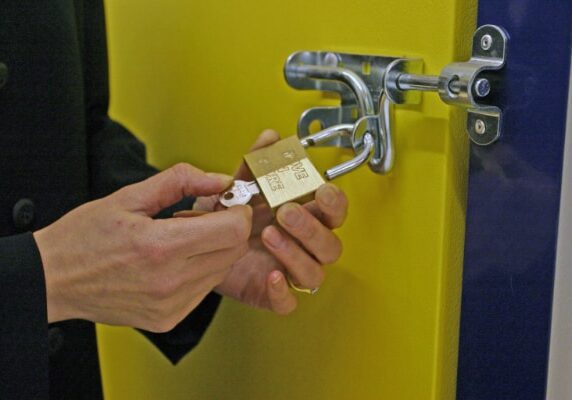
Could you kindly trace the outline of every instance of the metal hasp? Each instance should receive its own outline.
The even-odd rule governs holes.
[[[467,108],[467,130],[472,141],[480,145],[488,145],[499,138],[501,126],[501,111],[498,107],[479,104],[476,100],[487,96],[491,90],[491,83],[488,76],[484,76],[483,72],[501,69],[504,65],[507,45],[507,35],[501,28],[491,25],[484,25],[474,33],[472,56],[468,62],[458,62],[447,65],[439,76],[421,75],[423,65],[422,60],[393,57],[351,54],[319,51],[313,52],[308,51],[296,52],[289,57],[284,68],[285,79],[291,87],[303,90],[315,90],[337,93],[341,101],[340,106],[311,108],[304,112],[298,122],[298,134],[304,146],[333,146],[353,149],[356,154],[355,158],[329,170],[325,174],[329,180],[348,172],[367,162],[374,172],[384,174],[391,171],[395,158],[391,129],[390,104],[418,104],[421,100],[421,91],[432,91],[439,92],[441,99],[449,104]],[[311,134],[310,126],[318,121],[321,131]]]
[[[342,53],[305,51],[294,53],[288,58],[284,69],[286,81],[294,88],[305,90],[317,90],[336,93],[340,96],[341,103],[340,107],[318,107],[307,110],[302,114],[298,124],[298,134],[304,146],[334,146],[353,149],[356,154],[355,158],[328,170],[325,174],[328,179],[333,179],[354,169],[367,162],[373,171],[383,174],[389,172],[393,166],[394,154],[390,128],[389,100],[385,94],[384,73],[394,63],[399,62],[404,72],[411,73],[421,72],[422,64],[420,60],[409,60],[392,57],[361,55]],[[322,130],[314,134],[310,133],[310,125],[314,122],[318,122]],[[412,94],[407,96],[416,97]]]

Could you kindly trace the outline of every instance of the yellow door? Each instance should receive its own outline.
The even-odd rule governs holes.
[[[468,145],[460,112],[442,103],[436,94],[425,94],[420,106],[398,107],[394,116],[396,159],[395,169],[388,177],[372,173],[366,166],[336,181],[347,193],[351,203],[348,221],[339,232],[345,248],[341,262],[329,267],[325,284],[316,296],[301,296],[298,312],[285,318],[254,310],[226,299],[200,345],[175,368],[139,334],[128,328],[98,327],[106,400],[144,399],[328,399],[448,400],[454,399]],[[230,0],[224,1],[124,0],[107,2],[112,88],[112,116],[129,126],[147,143],[151,161],[161,168],[185,160],[204,169],[231,173],[262,128],[273,127],[285,135],[295,134],[297,120],[303,111],[314,106],[336,104],[336,99],[323,93],[293,90],[286,84],[281,70],[288,55],[298,50],[323,50],[393,56],[422,57],[426,73],[435,74],[448,62],[468,59],[471,35],[475,28],[475,0],[350,0]],[[310,153],[321,170],[349,158],[347,149],[317,149]]]

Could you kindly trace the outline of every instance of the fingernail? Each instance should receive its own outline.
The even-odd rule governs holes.
[[[264,238],[266,242],[267,242],[273,247],[278,249],[279,248],[283,246],[284,241],[282,236],[278,230],[274,228],[270,228],[265,230]]]
[[[320,192],[320,198],[322,202],[326,205],[332,207],[336,205],[337,199],[338,198],[336,189],[329,185],[326,185]]]
[[[275,141],[279,140],[280,138],[279,134],[275,131],[271,129],[265,129],[261,135],[265,140],[274,142]]]
[[[288,204],[282,207],[282,211],[283,219],[286,225],[291,227],[295,227],[299,225],[302,219],[302,214],[298,206],[293,204]]]
[[[271,276],[271,283],[274,285],[278,285],[282,279],[282,275],[279,272],[275,271],[274,271]]]
[[[224,174],[218,173],[208,172],[210,173],[206,173],[206,174],[208,177],[218,179],[224,182],[226,184],[224,185],[230,186],[234,180],[234,178],[232,176]]]

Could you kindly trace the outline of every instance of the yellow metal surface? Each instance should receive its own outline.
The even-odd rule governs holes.
[[[366,167],[336,181],[350,197],[350,213],[346,224],[339,232],[346,249],[340,262],[328,268],[327,281],[316,296],[300,296],[299,310],[290,317],[279,317],[225,300],[201,345],[175,367],[139,334],[127,328],[98,327],[105,395],[107,400],[152,399],[329,399],[445,400],[454,399],[468,145],[460,113],[441,103],[436,94],[426,94],[420,106],[397,109],[394,116],[397,159],[394,172],[388,176],[375,175]],[[352,0],[265,0],[187,1],[124,0],[107,2],[112,85],[112,115],[136,132],[148,145],[151,161],[163,168],[183,159],[208,170],[231,172],[262,128],[274,127],[285,135],[293,134],[299,114],[308,107],[336,103],[330,96],[290,89],[283,79],[282,67],[287,55],[298,50],[325,50],[386,55],[423,57],[427,73],[436,74],[448,62],[467,58],[474,25],[476,0]],[[344,150],[332,149],[310,152],[320,169],[350,157]]]

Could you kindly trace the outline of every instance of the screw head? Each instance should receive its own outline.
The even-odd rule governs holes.
[[[480,135],[484,134],[486,131],[486,125],[484,121],[480,119],[477,119],[475,122],[475,127],[474,125],[475,131],[476,133]]]
[[[339,58],[338,57],[335,53],[330,52],[326,54],[325,53],[324,60],[325,65],[330,66],[337,66],[339,62]]]
[[[483,50],[488,50],[492,47],[493,41],[493,39],[491,35],[487,34],[485,35],[483,35],[483,36],[480,43]]]
[[[491,85],[489,80],[485,78],[481,78],[476,81],[474,85],[475,94],[479,97],[485,97],[489,94],[491,89]]]

